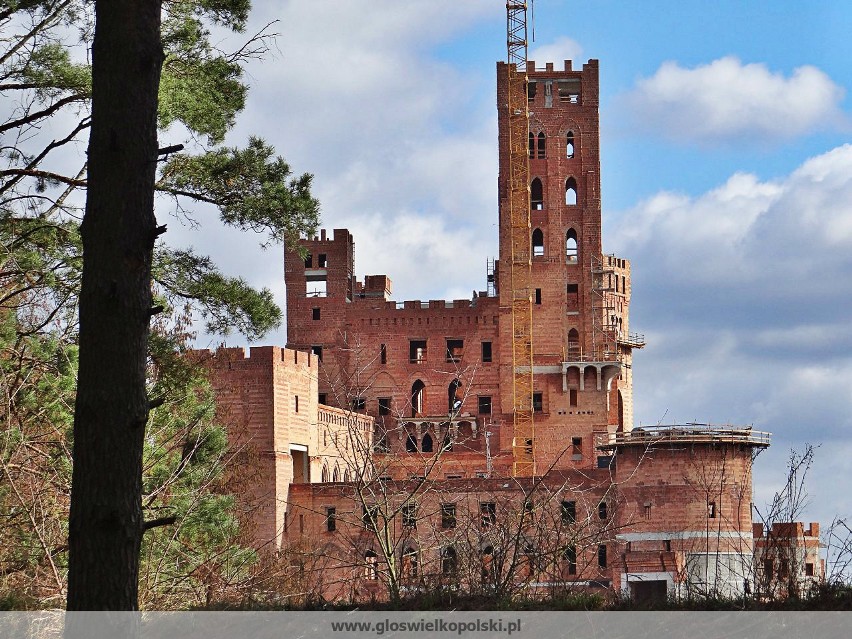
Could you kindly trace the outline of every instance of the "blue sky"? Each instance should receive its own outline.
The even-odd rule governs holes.
[[[604,249],[632,260],[634,277],[631,329],[645,333],[649,345],[634,360],[637,423],[704,421],[749,424],[775,434],[773,447],[757,459],[755,484],[757,504],[771,497],[790,449],[810,442],[821,445],[810,484],[811,506],[803,517],[828,523],[834,515],[852,515],[852,157],[849,92],[852,82],[852,4],[847,2],[727,1],[537,1],[531,55],[537,62],[600,59]],[[505,58],[505,3],[497,0],[255,1],[254,26],[280,18],[278,46],[274,58],[250,67],[251,99],[229,142],[242,144],[250,133],[263,135],[299,171],[313,172],[326,228],[347,227],[355,235],[357,275],[387,273],[394,281],[394,299],[466,298],[484,286],[486,258],[496,254],[496,142],[495,61]],[[211,253],[227,270],[273,290],[283,303],[283,260],[277,251],[258,252],[254,243],[209,224],[201,234],[177,229],[176,237]],[[284,344],[283,329],[263,342]]]

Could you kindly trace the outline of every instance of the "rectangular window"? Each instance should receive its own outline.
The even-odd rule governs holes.
[[[320,345],[312,345],[311,348],[311,352],[315,355],[316,355],[320,362],[323,358],[323,347]]]
[[[295,413],[298,413],[299,411],[299,398],[297,394],[295,397],[294,395],[295,405]]]
[[[478,396],[478,413],[482,415],[490,415],[492,411],[492,400],[491,396]]]
[[[381,416],[389,415],[391,412],[391,404],[392,398],[386,397],[379,397],[378,400],[378,414]]]
[[[318,396],[318,402],[321,404],[327,404],[327,394],[325,393],[319,393]]]
[[[598,513],[599,519],[603,520],[607,519],[608,513],[607,502],[603,501],[599,503],[598,509]]]
[[[570,406],[574,407],[578,407],[578,389],[569,389],[569,402]]]
[[[410,363],[415,363],[419,364],[425,362],[427,357],[427,344],[426,340],[410,340],[410,347],[409,351],[410,359]]]
[[[371,530],[375,530],[378,518],[378,506],[362,506],[362,522],[364,527]]]
[[[320,320],[321,316],[321,309],[317,307],[313,307],[315,308],[312,308],[312,319],[315,320]]]
[[[356,411],[361,411],[365,410],[366,406],[366,402],[365,398],[361,397],[352,398],[350,405],[351,405],[351,410]]]
[[[325,254],[319,254],[318,257],[318,267],[321,268],[326,268],[327,266],[327,255]]]
[[[387,351],[386,344],[381,344],[380,349],[380,363],[382,364],[386,364],[387,362]]]
[[[445,503],[441,505],[441,529],[451,529],[456,527],[456,504]]]
[[[561,520],[563,524],[571,524],[576,522],[576,501],[561,501]]]
[[[542,301],[542,293],[540,288],[536,288],[535,291],[535,304],[537,305],[541,305]]]
[[[567,571],[569,575],[575,575],[577,571],[576,546],[567,546],[564,552],[564,557],[567,564]]]
[[[715,501],[709,501],[707,507],[707,517],[710,518],[716,518],[716,505]]]
[[[533,410],[536,412],[543,412],[543,394],[540,392],[536,393],[533,393]]]
[[[651,519],[651,510],[652,506],[651,502],[645,502],[644,505],[644,517],[647,521]]]
[[[447,339],[446,342],[447,347],[446,358],[446,362],[451,363],[457,363],[461,361],[463,353],[463,340],[453,339]]]
[[[607,568],[607,546],[602,544],[598,546],[598,564],[600,568]]]
[[[308,254],[305,259],[304,262],[305,268],[308,269],[312,268],[312,255]]]
[[[416,528],[416,508],[415,504],[407,504],[402,507],[401,513],[402,515],[402,525],[407,528],[414,529]]]
[[[326,527],[328,532],[332,532],[336,531],[336,507],[327,507],[326,510]]]
[[[572,443],[572,458],[575,460],[582,458],[582,437],[572,437],[571,441]]]
[[[805,563],[805,575],[809,577],[813,577],[815,573],[814,572],[814,563],[807,562],[809,563]]]
[[[605,469],[610,468],[613,470],[615,469],[616,461],[616,457],[612,455],[599,455],[597,458],[597,468],[601,469]]]
[[[481,345],[482,356],[481,358],[483,363],[488,363],[492,362],[492,342],[488,341],[489,342],[482,342]]]
[[[485,529],[489,528],[496,523],[496,504],[493,502],[481,502],[480,505],[481,527]]]

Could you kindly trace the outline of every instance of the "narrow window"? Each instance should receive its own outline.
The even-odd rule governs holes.
[[[572,228],[566,232],[566,257],[568,263],[576,263],[578,260],[578,240],[576,231]]]
[[[575,144],[574,135],[572,131],[568,131],[566,138],[566,158],[575,158]]]
[[[576,501],[561,501],[561,520],[564,525],[571,524],[576,522]]]
[[[709,501],[707,507],[707,514],[708,518],[715,518],[716,516],[716,505],[715,501]]]
[[[649,502],[645,502],[644,507],[644,517],[647,521],[651,519],[651,510],[652,504]]]
[[[442,529],[451,529],[456,527],[456,504],[444,503],[441,506],[441,525]]]
[[[576,546],[571,546],[565,547],[564,556],[567,566],[567,573],[570,575],[575,575],[577,571],[576,550]]]
[[[546,155],[546,137],[544,132],[540,132],[537,137],[537,153],[538,159],[545,159]]]
[[[567,343],[568,347],[568,356],[569,360],[574,361],[580,357],[580,347],[579,332],[574,328],[569,330]]]
[[[532,180],[530,187],[530,204],[532,210],[543,210],[543,187],[542,182],[538,177]]]
[[[362,523],[364,527],[370,530],[375,530],[378,519],[378,506],[362,506]]]
[[[463,400],[457,396],[459,390],[462,386],[461,382],[458,378],[454,378],[448,386],[448,409],[449,413],[458,413],[462,406]]]
[[[488,545],[482,551],[482,563],[481,574],[483,581],[487,581],[493,577],[494,559],[494,551],[493,546]]]
[[[387,362],[387,349],[386,344],[381,344],[380,349],[380,363],[382,364],[386,364]]]
[[[298,413],[299,411],[299,398],[297,394],[295,397],[294,395],[295,405],[295,413]]]
[[[327,268],[327,255],[325,254],[319,254],[318,259],[318,267],[321,268]]]
[[[414,453],[418,450],[416,437],[412,434],[409,434],[406,440],[406,452],[410,453]]]
[[[533,159],[535,155],[535,137],[533,133],[529,131],[528,138],[528,155],[530,159]]]
[[[328,532],[332,532],[336,531],[336,507],[328,507],[326,510],[326,527]]]
[[[320,320],[321,316],[321,309],[317,307],[313,307],[315,308],[312,308],[312,319],[315,320]]]
[[[577,184],[575,178],[570,177],[566,180],[565,187],[565,205],[577,205],[577,200],[578,195]]]
[[[305,259],[304,262],[305,268],[308,269],[312,268],[312,255],[308,254]]]
[[[430,434],[426,433],[423,437],[421,443],[421,448],[422,452],[430,453],[433,452],[433,440]]]
[[[615,468],[616,457],[610,455],[598,455],[597,458],[597,468],[602,469]]]
[[[809,577],[813,577],[815,573],[814,572],[814,563],[807,562],[806,564],[805,562],[805,575]]]
[[[418,575],[418,557],[417,552],[413,547],[408,547],[403,551],[402,558],[402,576],[408,578],[416,578]]]
[[[311,348],[311,352],[315,355],[316,355],[320,362],[323,358],[323,347],[320,345],[312,345]]]
[[[385,416],[391,414],[391,406],[392,398],[388,397],[379,397],[378,400],[378,414],[381,416]]]
[[[481,415],[490,415],[492,411],[492,400],[491,396],[478,396],[478,413]]]
[[[442,573],[445,575],[452,575],[456,573],[458,565],[457,553],[453,546],[449,546],[442,551]]]
[[[365,579],[372,581],[378,579],[378,558],[375,552],[369,549],[365,554],[365,571],[364,573]]]
[[[410,340],[410,363],[415,363],[420,364],[426,362],[427,352],[427,344],[426,340]]]
[[[599,519],[603,520],[607,519],[608,514],[607,503],[603,501],[599,503],[598,510],[598,515]]]
[[[569,402],[570,406],[574,407],[578,407],[578,390],[573,388],[569,390]]]
[[[533,256],[544,256],[544,244],[543,233],[540,229],[536,228],[532,234],[532,242]]]
[[[366,402],[365,398],[361,397],[356,397],[351,399],[350,404],[352,411],[364,411],[366,407]]]
[[[323,404],[327,404],[327,394],[325,393],[319,393],[318,396],[318,403]]]
[[[541,290],[540,288],[536,288],[535,291],[535,304],[537,305],[541,305],[542,301],[542,297]]]
[[[533,393],[533,408],[534,412],[543,412],[543,394],[540,392],[536,393]]]
[[[481,342],[481,358],[483,363],[488,363],[492,362],[492,342],[488,341],[489,342]]]
[[[412,417],[416,417],[423,414],[424,410],[424,406],[425,384],[419,379],[414,382],[411,391],[411,397]]]
[[[529,81],[527,84],[528,101],[533,101],[536,95],[537,91],[537,82],[533,81]]]
[[[402,508],[402,525],[406,528],[415,529],[417,520],[416,513],[416,508],[415,504],[405,504]]]
[[[607,546],[602,544],[598,546],[598,564],[600,568],[607,568]]]
[[[457,363],[461,361],[463,353],[463,340],[455,339],[447,339],[446,342],[447,349],[446,354],[446,362],[451,363]]]
[[[496,504],[493,502],[481,502],[480,507],[481,527],[484,529],[488,529],[496,523]]]

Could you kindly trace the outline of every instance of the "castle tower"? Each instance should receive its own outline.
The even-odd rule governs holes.
[[[632,427],[631,348],[643,346],[641,337],[628,337],[628,313],[630,290],[628,261],[601,253],[601,223],[598,60],[590,60],[579,72],[572,69],[571,61],[565,61],[563,70],[555,70],[552,62],[537,70],[534,62],[528,62],[530,215],[531,227],[531,295],[533,299],[533,333],[535,452],[539,474],[551,467],[582,466],[609,462],[598,458],[594,446],[615,433]],[[508,217],[508,114],[506,110],[508,74],[505,63],[497,63],[499,150],[500,255],[497,282],[500,304],[501,406],[512,406],[512,330],[510,276],[510,221]]]

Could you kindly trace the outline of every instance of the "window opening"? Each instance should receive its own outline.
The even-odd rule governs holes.
[[[577,205],[577,198],[578,194],[577,185],[575,178],[570,177],[566,180],[565,187],[565,205]]]
[[[450,413],[458,412],[462,405],[462,399],[458,397],[458,391],[462,386],[462,384],[458,378],[454,378],[448,387],[448,409]]]
[[[598,510],[598,515],[599,519],[603,520],[607,519],[608,514],[607,503],[603,501],[599,503]]]
[[[561,501],[561,520],[563,524],[571,524],[576,522],[576,501]]]
[[[441,504],[441,525],[442,529],[450,529],[456,527],[456,504],[446,503]]]
[[[412,417],[416,417],[423,414],[424,410],[425,383],[418,379],[413,383],[411,391],[411,395]]]
[[[576,328],[569,329],[568,338],[568,355],[570,360],[575,360],[579,358],[580,354],[580,346],[579,333]]]
[[[332,532],[336,531],[336,507],[328,507],[326,510],[326,527],[328,532]]]
[[[402,525],[407,528],[416,529],[416,508],[415,504],[405,504],[402,508],[401,512],[402,514]]]
[[[378,518],[378,506],[373,505],[371,506],[362,506],[362,523],[365,528],[372,530],[376,529]]]
[[[295,405],[295,413],[298,413],[299,411],[299,398],[297,394],[295,397],[294,395]]]
[[[446,362],[451,363],[457,363],[461,361],[463,354],[463,340],[457,339],[447,339],[446,342],[447,349],[446,354]]]
[[[323,404],[327,404],[327,394],[325,393],[319,393],[318,396],[318,403]]]
[[[442,551],[442,573],[445,575],[451,575],[456,573],[458,565],[457,552],[453,546],[449,546]]]
[[[421,443],[421,448],[422,452],[429,453],[433,452],[433,442],[432,438],[430,434],[426,433],[423,437]]]
[[[375,552],[369,549],[365,554],[365,571],[364,575],[366,580],[378,580],[378,558]]]
[[[715,518],[716,516],[716,503],[715,501],[712,501],[708,502],[707,514],[708,518]]]
[[[312,320],[320,320],[321,316],[321,309],[317,307],[313,307],[315,308],[312,308]]]
[[[533,393],[533,410],[536,412],[543,412],[543,394],[540,392],[536,393]]]
[[[480,511],[481,527],[485,529],[489,528],[496,523],[496,503],[492,502],[482,502],[480,505]]]
[[[566,138],[566,158],[575,158],[575,146],[574,135],[572,131],[568,131]]]
[[[532,242],[533,256],[544,256],[544,244],[543,233],[540,228],[536,228],[532,234]]]
[[[391,412],[391,406],[392,398],[388,397],[379,397],[378,400],[378,414],[381,416],[389,415]]]
[[[404,577],[411,578],[416,578],[418,575],[418,558],[416,550],[412,547],[408,547],[403,551],[402,558],[402,573]]]
[[[311,348],[311,352],[320,360],[318,361],[322,361],[323,357],[323,347],[320,345],[312,345]]]
[[[542,296],[541,289],[536,287],[535,292],[535,304],[537,305],[541,305],[542,301]]]
[[[490,415],[492,411],[492,400],[491,396],[478,396],[478,413],[482,415]]]
[[[534,178],[531,183],[530,188],[530,202],[532,210],[543,210],[543,188],[542,181],[538,178]]]
[[[308,254],[305,259],[304,261],[304,265],[306,269],[312,268],[312,255]]]
[[[325,254],[319,254],[318,257],[318,267],[321,268],[327,268],[327,255]]]
[[[572,228],[566,232],[566,255],[568,263],[576,263],[578,260],[578,243],[577,234],[575,230]]]
[[[528,158],[533,159],[535,155],[535,138],[533,133],[529,131],[528,138]]]
[[[598,546],[598,563],[599,567],[603,568],[607,567],[607,546],[602,544]]]
[[[577,571],[576,546],[567,546],[564,552],[564,557],[567,564],[567,571],[569,575],[575,575]]]
[[[537,139],[537,155],[538,159],[546,159],[546,137],[544,132],[539,132]]]
[[[352,411],[364,411],[366,407],[366,401],[364,397],[356,397],[352,398],[350,403]]]
[[[410,453],[414,453],[418,450],[416,437],[412,434],[408,434],[406,441],[406,452]]]
[[[481,358],[483,363],[488,363],[492,362],[492,342],[488,341],[489,342],[481,342]]]
[[[578,393],[577,389],[569,389],[569,402],[570,406],[574,407],[578,407]]]
[[[386,364],[387,362],[387,349],[386,344],[381,344],[380,349],[380,363],[382,364]]]
[[[410,340],[410,363],[415,363],[420,364],[426,362],[427,352],[427,344],[426,340]]]
[[[572,437],[572,455],[575,460],[582,457],[582,437]]]

